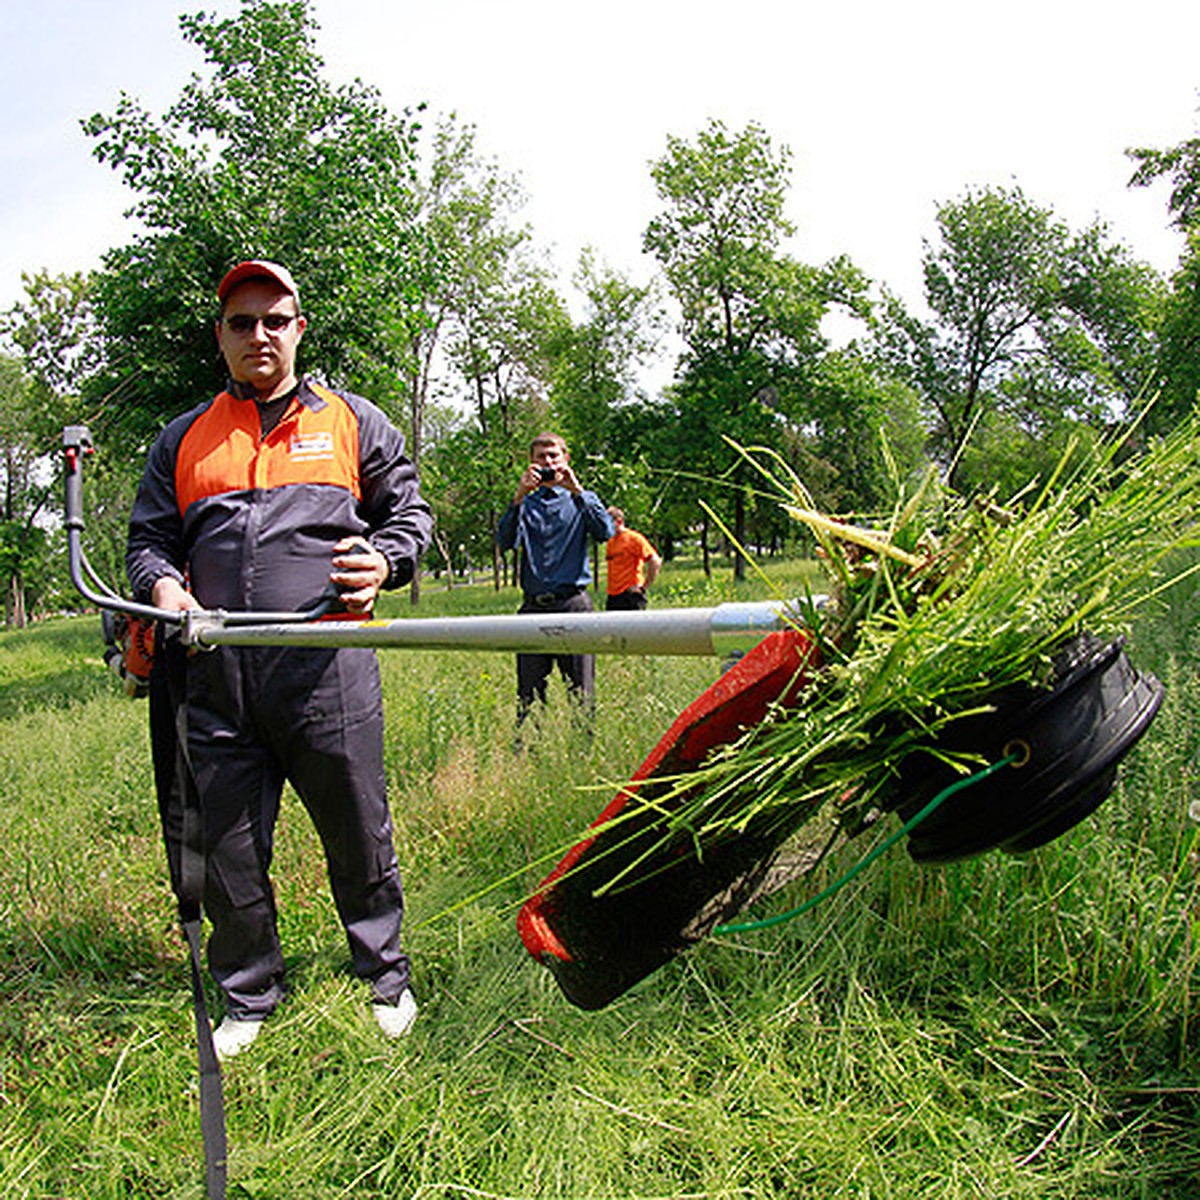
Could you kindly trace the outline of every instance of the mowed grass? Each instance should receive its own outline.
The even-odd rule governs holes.
[[[1195,674],[1200,598],[1191,591],[1135,631],[1130,654],[1169,686],[1162,711],[1097,814],[1057,841],[1020,860],[996,854],[938,868],[913,864],[900,846],[805,917],[767,931],[709,939],[598,1013],[575,1010],[518,942],[515,907],[689,701],[718,674],[707,659],[601,659],[595,737],[580,735],[559,687],[525,753],[513,754],[514,662],[509,654],[384,651],[389,771],[421,1017],[409,1040],[388,1045],[372,1026],[364,988],[351,978],[317,843],[295,796],[286,797],[274,865],[291,994],[257,1045],[225,1068],[231,1197],[895,1198],[1190,1198],[1200,1194],[1200,1073],[1197,1069],[1197,793],[1200,693]],[[98,618],[87,616],[0,636],[0,1196],[61,1200],[204,1196],[189,978],[165,876],[150,778],[144,704],[128,700],[102,665]],[[514,593],[427,583],[417,615],[513,610]],[[869,833],[754,912],[759,916],[793,906],[850,867],[871,845]],[[735,592],[669,565],[657,604],[711,604]],[[772,568],[787,592],[799,579],[791,568]],[[387,615],[411,610],[396,596]]]

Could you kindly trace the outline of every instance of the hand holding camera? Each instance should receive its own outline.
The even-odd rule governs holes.
[[[582,488],[564,454],[560,459],[558,465],[551,465],[545,462],[532,462],[523,470],[518,488],[513,503],[520,504],[524,497],[542,488],[563,488],[576,495]]]

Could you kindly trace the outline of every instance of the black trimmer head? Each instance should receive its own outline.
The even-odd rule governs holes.
[[[995,711],[953,721],[939,745],[944,750],[978,753],[990,762],[1014,753],[1014,766],[952,796],[909,833],[909,852],[917,862],[944,862],[975,856],[995,848],[1015,853],[1031,850],[1059,836],[1096,810],[1114,787],[1117,765],[1146,731],[1158,710],[1165,690],[1155,676],[1138,674],[1125,653],[1121,639],[1105,644],[1085,633],[1067,645],[1056,658],[1049,688],[1013,687],[988,698]],[[905,796],[897,811],[907,820],[958,776],[951,767],[920,753],[905,760],[897,786]]]

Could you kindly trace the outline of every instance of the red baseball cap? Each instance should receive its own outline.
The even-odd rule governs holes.
[[[236,265],[222,279],[217,290],[218,299],[222,304],[231,290],[244,281],[255,278],[272,280],[293,296],[299,309],[299,297],[298,288],[290,272],[284,266],[265,260],[247,260]]]

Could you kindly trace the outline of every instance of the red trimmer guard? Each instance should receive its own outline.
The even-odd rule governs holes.
[[[750,899],[785,831],[748,832],[700,857],[687,831],[668,835],[662,808],[644,803],[672,790],[678,777],[699,768],[713,748],[729,743],[763,720],[771,706],[792,704],[816,664],[815,644],[805,631],[793,630],[769,634],[703,693],[677,719],[632,777],[591,826],[595,831],[573,847],[520,910],[517,927],[528,952],[550,969],[567,999],[583,1009],[601,1008],[703,935]],[[617,888],[596,894],[629,867],[633,869]],[[668,802],[677,807],[687,796],[675,794]]]

